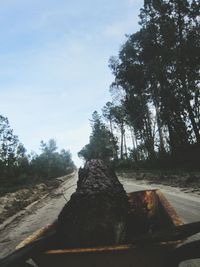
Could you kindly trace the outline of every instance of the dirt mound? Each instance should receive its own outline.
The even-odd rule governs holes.
[[[18,212],[24,209],[29,205],[34,202],[40,199],[44,196],[46,195],[52,190],[60,186],[60,185],[65,179],[65,177],[61,177],[51,180],[50,180],[46,183],[42,183],[38,184],[31,188],[22,189],[18,190],[17,191],[12,193],[8,193],[1,197],[0,198],[0,224],[2,223],[8,218],[14,215]]]

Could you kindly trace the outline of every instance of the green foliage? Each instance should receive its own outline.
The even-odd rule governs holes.
[[[47,143],[41,142],[41,148],[42,152],[40,155],[36,155],[31,161],[30,163],[30,167],[32,172],[34,176],[40,176],[44,178],[52,178],[61,176],[71,172],[75,168],[74,164],[71,159],[71,155],[69,151],[64,150],[63,148],[59,154],[57,151],[56,141],[54,139],[50,139]]]
[[[71,172],[76,168],[71,158],[71,155],[69,151],[63,149],[61,152],[57,152],[56,140],[51,139],[46,143],[41,140],[41,149],[42,153],[39,155],[35,154],[31,156],[26,154],[26,150],[24,146],[19,141],[17,136],[13,134],[13,131],[10,126],[8,119],[0,115],[0,177],[1,187],[16,188],[24,184],[29,185],[38,181],[46,180],[52,178],[62,176]],[[7,189],[3,191],[7,192]],[[1,188],[1,193],[3,189]]]
[[[113,134],[112,134],[106,126],[102,121],[101,118],[97,112],[95,111],[92,115],[91,125],[92,127],[92,132],[90,136],[90,140],[89,144],[88,144],[82,148],[82,150],[78,152],[78,156],[86,161],[92,159],[101,159],[106,161],[110,161],[115,158],[115,152],[117,149],[117,141]]]
[[[6,166],[14,164],[16,160],[16,156],[18,148],[18,138],[17,136],[13,134],[13,130],[10,127],[9,122],[7,118],[0,115],[0,159],[1,163],[6,165]]]
[[[139,31],[128,36],[126,42],[122,45],[117,57],[110,57],[109,66],[115,78],[111,86],[112,102],[107,102],[102,110],[103,117],[108,125],[113,136],[118,136],[119,146],[114,150],[113,164],[117,167],[132,167],[138,168],[142,166],[156,168],[160,167],[167,168],[184,166],[190,168],[194,167],[199,168],[200,142],[200,51],[200,26],[199,22],[200,14],[200,3],[196,0],[145,0],[144,5],[140,12],[140,23],[141,27]],[[101,140],[100,127],[96,127],[99,123],[94,123],[90,141],[78,154],[84,158],[102,157],[103,153],[100,149],[105,150],[106,144]],[[128,152],[126,141],[126,132],[131,134],[133,147]],[[100,120],[100,116],[96,114],[96,122]]]
[[[121,49],[117,58],[111,57],[109,64],[115,79],[111,86],[113,90],[123,92],[122,105],[123,103],[126,113],[127,123],[132,129],[135,141],[134,154],[134,159],[145,160],[151,162],[163,159],[170,158],[178,164],[184,163],[188,158],[187,151],[194,151],[191,161],[197,156],[199,159],[200,129],[200,111],[199,107],[200,99],[200,57],[199,50],[200,38],[199,34],[200,28],[199,22],[200,14],[199,1],[179,0],[149,0],[144,2],[144,6],[141,10],[140,15],[140,21],[141,29],[137,32],[127,37],[127,41],[123,44]]]

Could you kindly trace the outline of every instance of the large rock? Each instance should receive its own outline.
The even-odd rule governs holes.
[[[58,217],[58,222],[57,231],[63,241],[63,246],[72,247],[80,247],[91,246],[106,245],[124,243],[126,238],[128,209],[129,207],[126,193],[122,185],[119,181],[115,173],[110,169],[100,160],[91,160],[85,164],[84,168],[80,168],[76,192],[72,195],[70,200],[64,207]]]

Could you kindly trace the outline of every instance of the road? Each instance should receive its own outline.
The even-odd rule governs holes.
[[[61,209],[69,199],[71,195],[76,189],[77,175],[76,173],[72,178],[64,182],[60,188],[55,190],[53,193],[44,199],[43,199],[36,205],[27,210],[27,212],[22,216],[18,218],[11,224],[6,227],[0,231],[0,257],[4,256],[10,252],[14,250],[15,246],[21,241],[38,229],[46,225],[47,224],[52,223],[59,213]],[[149,189],[156,188],[160,188],[164,192],[166,196],[186,223],[200,220],[200,197],[184,193],[182,193],[179,189],[161,185],[157,185],[149,184],[145,182],[140,182],[129,179],[124,179],[119,179],[123,184],[126,191],[128,192]],[[182,267],[195,267],[200,266],[200,260],[189,263],[185,263],[180,266]],[[196,235],[195,238],[200,238],[200,235]]]

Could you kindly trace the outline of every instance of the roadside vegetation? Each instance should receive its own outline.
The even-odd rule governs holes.
[[[200,41],[200,26],[199,22],[200,16],[200,3],[196,0],[147,0],[140,11],[140,30],[126,37],[126,41],[121,46],[118,56],[110,57],[109,66],[114,76],[114,80],[110,87],[111,101],[106,103],[101,112],[95,111],[92,116],[91,124],[92,130],[88,143],[78,154],[82,159],[100,158],[111,164],[117,169],[131,169],[136,171],[141,169],[186,170],[199,170],[200,166]]]
[[[8,192],[13,192],[18,190],[22,188],[32,187],[37,184],[42,183],[47,183],[54,178],[66,175],[72,172],[76,168],[72,160],[71,155],[69,151],[64,149],[59,152],[57,150],[56,141],[53,139],[51,139],[47,142],[41,141],[40,147],[41,153],[39,154],[34,153],[28,154],[25,148],[22,143],[20,143],[18,136],[16,136],[10,126],[7,118],[1,115],[0,116],[0,196],[1,196]]]

